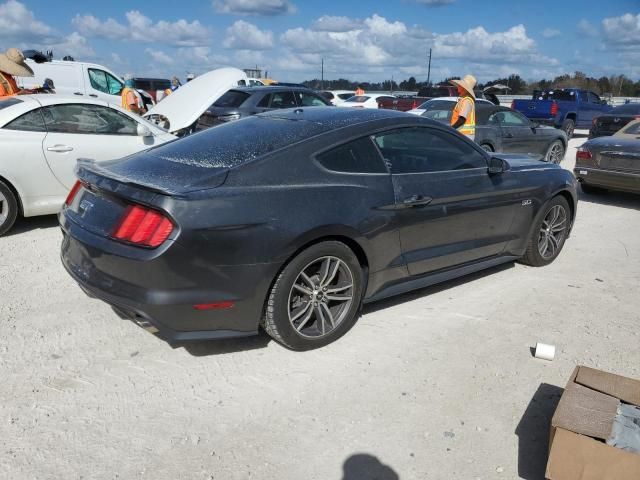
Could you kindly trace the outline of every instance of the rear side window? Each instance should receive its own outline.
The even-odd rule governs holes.
[[[624,129],[623,133],[625,134],[632,135],[640,135],[640,122],[638,122],[632,124]]]
[[[298,102],[299,106],[327,106],[329,102],[310,92],[304,92],[295,92]]]
[[[319,162],[327,169],[339,172],[354,173],[388,173],[379,154],[374,145],[369,137],[365,137],[350,142],[330,150],[321,154],[316,157]]]
[[[332,92],[326,91],[325,92],[321,92],[321,95],[329,100],[333,99],[334,98],[334,94]]]
[[[137,135],[137,125],[136,121],[117,111],[99,105],[77,104],[64,104],[43,108],[42,111],[48,132],[82,134],[125,135]]]
[[[542,100],[570,101],[576,101],[576,96],[575,91],[570,91],[558,90],[556,91],[539,92],[537,99]]]
[[[297,106],[296,101],[294,95],[292,91],[284,91],[282,92],[277,92],[273,93],[271,101],[270,108],[274,108],[278,109],[283,108],[293,108]]]
[[[234,90],[229,90],[216,101],[213,106],[217,107],[221,107],[234,108],[241,106],[250,96],[248,93]]]
[[[7,97],[0,99],[0,110],[16,104],[22,103],[23,101],[17,98],[13,97]]]
[[[3,128],[11,130],[38,132],[47,132],[41,112],[41,109],[36,109],[22,115],[8,124]]]
[[[405,128],[383,133],[376,136],[375,140],[387,163],[391,164],[391,171],[395,174],[440,172],[445,171],[478,168],[486,168],[486,161],[483,155],[465,141],[452,134],[430,128]]]
[[[355,94],[351,93],[341,93],[343,94],[338,94],[338,98],[343,99],[341,100],[346,100],[350,98]]]

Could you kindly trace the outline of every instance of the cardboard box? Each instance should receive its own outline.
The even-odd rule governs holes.
[[[561,398],[551,422],[550,452],[545,477],[550,480],[640,480],[640,455],[606,445],[605,441],[610,436],[614,418],[620,401],[640,407],[640,381],[608,373],[582,366],[578,366],[574,371]]]

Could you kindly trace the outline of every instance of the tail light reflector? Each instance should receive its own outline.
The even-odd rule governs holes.
[[[173,223],[161,213],[157,211],[138,205],[130,205],[126,210],[119,224],[115,230],[113,236],[115,239],[137,245],[156,248],[161,245],[169,236],[173,230]]]
[[[65,201],[65,206],[69,206],[82,186],[82,184],[80,181],[76,181],[76,182],[70,191]]]
[[[224,310],[229,309],[234,307],[235,303],[234,301],[222,301],[218,302],[205,304],[199,304],[193,305],[194,309],[202,311],[207,310]]]
[[[558,104],[554,102],[553,104],[552,102],[550,113],[551,111],[551,115],[556,115],[558,112]]]

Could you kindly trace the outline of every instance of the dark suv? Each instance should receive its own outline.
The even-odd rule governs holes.
[[[310,89],[301,87],[277,86],[265,86],[263,87],[241,87],[232,89],[220,97],[198,120],[197,130],[201,130],[248,116],[276,109],[317,106],[331,106],[329,101]]]

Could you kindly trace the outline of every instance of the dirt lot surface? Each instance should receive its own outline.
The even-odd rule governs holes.
[[[512,264],[370,306],[352,331],[332,346],[306,353],[292,353],[264,336],[243,340],[195,344],[174,348],[130,322],[119,319],[106,304],[87,298],[62,269],[58,256],[61,236],[54,217],[21,221],[14,233],[0,240],[0,478],[15,479],[297,479],[442,479],[543,478],[550,415],[575,364],[585,364],[640,379],[640,211],[640,196],[611,194],[600,197],[582,195],[575,229],[558,260],[549,267],[536,269]],[[533,359],[529,349],[537,340],[558,346],[554,362]],[[576,138],[562,165],[571,169],[576,148],[585,138]]]

